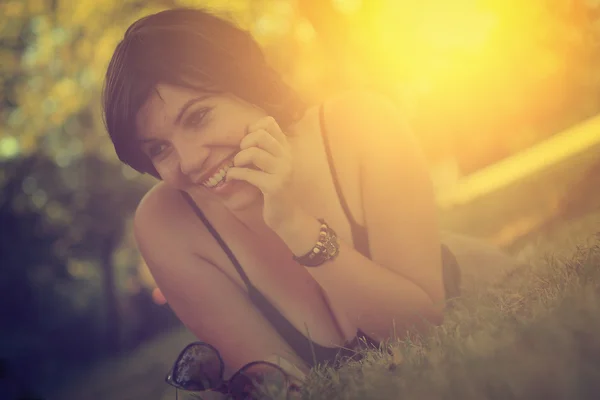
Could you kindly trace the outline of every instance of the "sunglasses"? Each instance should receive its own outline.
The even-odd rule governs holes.
[[[224,363],[217,349],[205,342],[193,342],[185,347],[178,356],[172,368],[166,377],[166,383],[176,388],[176,400],[179,390],[200,393],[196,398],[208,400],[208,396],[203,398],[203,393],[208,395],[218,393],[225,395],[228,399],[239,400],[253,399],[260,395],[267,395],[276,399],[286,398],[291,391],[299,392],[300,386],[282,368],[273,363],[265,361],[255,361],[244,365],[228,380],[223,379]],[[258,388],[266,390],[262,393]]]

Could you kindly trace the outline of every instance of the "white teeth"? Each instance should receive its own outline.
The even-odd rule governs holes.
[[[230,161],[216,173],[211,177],[204,182],[203,181],[203,186],[207,187],[208,188],[212,188],[214,187],[221,182],[224,178],[228,169],[233,166],[233,161]]]

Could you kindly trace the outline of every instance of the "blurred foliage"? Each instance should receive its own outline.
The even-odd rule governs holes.
[[[102,122],[99,98],[105,68],[113,50],[129,23],[150,12],[179,5],[206,7],[250,30],[264,47],[269,59],[306,98],[315,102],[343,89],[370,88],[390,95],[406,113],[432,162],[453,157],[463,174],[502,158],[598,112],[600,108],[598,56],[600,2],[591,0],[494,0],[438,2],[424,1],[411,5],[393,0],[145,0],[5,0],[0,3],[0,223],[0,287],[5,299],[0,306],[0,355],[23,383],[34,372],[41,382],[59,378],[60,367],[91,361],[102,355],[131,347],[173,322],[168,311],[153,304],[145,286],[128,225],[134,208],[152,181],[117,163]]]
[[[310,100],[320,99],[338,90],[353,87],[370,87],[387,93],[402,104],[432,158],[469,149],[463,158],[485,158],[477,161],[466,160],[464,171],[492,162],[490,148],[509,154],[597,112],[600,75],[594,67],[598,59],[597,0],[535,0],[525,4],[516,0],[455,0],[444,6],[430,0],[411,5],[391,0],[336,0],[326,1],[304,0],[197,0],[105,1],[98,3],[70,0],[9,0],[1,4],[0,83],[2,97],[0,157],[8,158],[42,149],[63,167],[80,154],[93,151],[112,161],[112,149],[102,132],[97,99],[108,59],[128,24],[149,12],[176,5],[202,6],[233,20],[250,31],[264,47],[271,61]]]

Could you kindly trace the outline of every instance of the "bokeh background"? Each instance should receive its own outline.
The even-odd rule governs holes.
[[[600,112],[600,0],[4,0],[0,2],[0,398],[3,390],[25,397],[45,396],[58,388],[76,384],[84,371],[120,358],[130,359],[142,347],[148,355],[143,366],[162,376],[162,364],[152,364],[152,355],[167,353],[166,346],[183,346],[182,327],[154,289],[152,280],[136,250],[131,236],[131,213],[144,193],[155,182],[118,163],[102,122],[100,94],[107,62],[128,25],[145,14],[176,6],[200,6],[235,21],[258,39],[271,62],[308,101],[318,102],[342,90],[369,89],[388,95],[407,117],[431,164],[435,184],[440,191],[588,120]],[[478,218],[495,220],[494,229],[503,229],[502,208],[478,210]],[[444,219],[452,227],[469,230],[462,213]],[[167,348],[174,360],[178,347]],[[129,368],[144,375],[143,368]]]

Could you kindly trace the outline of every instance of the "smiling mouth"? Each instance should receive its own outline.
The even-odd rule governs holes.
[[[233,158],[231,157],[224,161],[218,171],[212,175],[212,176],[201,183],[204,187],[211,189],[223,183],[225,179],[227,171],[233,166]]]

